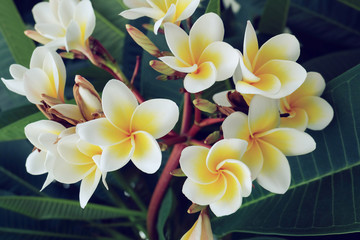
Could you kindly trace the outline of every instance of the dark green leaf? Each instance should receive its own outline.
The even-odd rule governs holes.
[[[39,197],[15,196],[0,196],[0,207],[12,211],[37,219],[60,219],[83,220],[106,219],[126,217],[132,216],[137,217],[145,217],[144,213],[127,209],[116,208],[90,203],[82,210],[78,201],[60,199]]]
[[[285,27],[288,15],[288,12],[290,4],[290,0],[267,0],[264,11],[261,17],[259,25],[259,31],[262,33],[270,34],[274,35],[282,33]]]
[[[0,129],[0,142],[3,141],[9,141],[14,140],[25,139],[24,128],[27,124],[40,120],[45,118],[41,112],[31,114],[18,120],[4,126]],[[17,112],[21,116],[23,113],[16,108],[17,109],[11,110],[9,111],[11,119],[17,116]],[[8,112],[4,112],[0,114],[6,118],[6,116]],[[6,119],[5,118],[5,123],[9,123],[10,122]],[[28,113],[32,111],[28,109]],[[0,124],[1,124],[4,122],[2,120]]]
[[[360,105],[355,103],[360,103],[360,64],[330,82],[324,96],[334,108],[335,116],[330,125],[324,131],[309,131],[317,143],[317,148],[313,153],[302,156],[288,158],[292,172],[292,184],[287,192],[283,195],[278,195],[267,192],[257,185],[250,196],[245,199],[239,211],[232,215],[213,220],[213,229],[216,234],[221,235],[234,231],[268,234],[295,235],[321,235],[358,232],[360,228],[360,192],[358,186],[360,175],[360,125]]]
[[[0,29],[16,62],[24,66],[28,66],[29,64],[30,58],[35,46],[32,40],[28,39],[24,34],[25,26],[17,10],[15,5],[12,0],[4,0],[1,2],[0,15]]]
[[[358,0],[337,0],[339,1],[359,11],[360,11],[360,1]]]
[[[360,49],[352,49],[354,50],[349,50],[332,53],[319,57],[310,60],[302,64],[304,68],[308,71],[314,71],[318,72],[322,74],[326,81],[329,81],[334,78],[360,63]]]
[[[93,36],[101,42],[110,53],[120,64],[122,58],[123,50],[125,35],[125,25],[128,20],[120,16],[119,17],[119,13],[125,10],[124,6],[121,1],[115,0],[99,1],[101,0],[93,0],[92,4],[95,10],[96,18],[96,27],[94,31]]]
[[[171,212],[173,201],[173,194],[171,188],[167,191],[167,192],[162,202],[159,212],[157,223],[157,227],[158,235],[160,240],[165,240],[166,238],[164,234],[164,228],[168,218]]]
[[[210,0],[206,9],[206,13],[212,12],[215,13],[220,16],[221,11],[220,6],[220,0]]]

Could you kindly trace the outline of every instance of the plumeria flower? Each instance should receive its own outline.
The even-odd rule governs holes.
[[[225,139],[237,138],[246,140],[249,144],[245,154],[241,160],[249,167],[251,171],[252,179],[257,179],[259,184],[270,192],[282,194],[289,188],[291,177],[290,169],[288,161],[285,156],[292,156],[304,154],[311,152],[316,148],[316,143],[310,135],[301,131],[291,128],[278,128],[280,121],[280,116],[278,110],[278,106],[276,101],[259,95],[255,95],[250,104],[248,116],[241,112],[234,112],[223,121],[222,128]]]
[[[81,207],[84,208],[97,187],[101,178],[106,188],[108,188],[105,180],[106,174],[100,171],[99,167],[101,159],[102,149],[98,146],[89,143],[83,140],[75,133],[61,138],[57,145],[58,154],[62,157],[56,160],[52,167],[52,172],[55,179],[56,180],[62,183],[71,184],[81,181],[79,198]]]
[[[56,52],[45,47],[38,47],[33,52],[30,63],[30,70],[18,64],[12,64],[10,67],[10,73],[14,79],[10,80],[1,79],[8,89],[18,94],[26,96],[29,101],[34,104],[40,104],[43,99],[42,94],[44,94],[61,102],[64,102],[64,90],[66,78],[66,72],[64,64],[60,56]]]
[[[247,142],[240,139],[225,139],[217,142],[210,149],[200,146],[191,146],[184,149],[181,154],[180,159],[180,165],[182,170],[187,177],[182,190],[185,196],[193,202],[199,205],[209,205],[214,214],[219,217],[231,214],[238,210],[242,203],[242,197],[246,197],[250,195],[252,186],[252,182],[249,169],[241,160],[247,148]]]
[[[58,157],[57,150],[56,148],[59,135],[65,130],[64,126],[56,122],[48,120],[41,120],[36,122],[28,124],[25,128],[25,134],[27,138],[35,147],[33,151],[28,157],[25,164],[27,172],[33,175],[39,175],[43,174],[48,173],[47,178],[42,188],[43,189],[51,183],[54,179],[51,169],[53,164]]]
[[[257,37],[254,29],[249,21],[248,21],[245,32],[243,52],[243,55],[239,52],[240,59],[239,64],[234,74],[234,81],[236,85],[236,90],[243,94],[257,94],[276,99],[284,97],[295,91],[304,81],[306,77],[306,71],[302,66],[295,62],[298,58],[300,54],[300,48],[298,40],[292,34],[280,34],[270,39],[262,45],[260,49],[258,47]]]
[[[128,19],[136,19],[145,16],[149,17],[155,20],[154,33],[157,34],[158,30],[163,23],[168,22],[175,23],[179,24],[182,20],[189,18],[195,11],[199,4],[200,0],[138,0],[123,0],[125,5],[131,9],[127,10],[120,13],[121,16]]]
[[[330,123],[334,115],[334,111],[329,103],[320,97],[325,88],[325,80],[318,72],[309,72],[305,81],[297,90],[287,97],[280,99],[280,109],[282,113],[288,113],[290,116],[281,118],[280,127],[289,127],[296,128],[303,131],[307,128],[314,130],[322,130]]]
[[[236,0],[223,0],[224,7],[227,8],[231,8],[232,12],[235,13],[239,12],[241,6],[240,5]]]
[[[44,37],[47,41],[47,45],[57,47],[65,47],[67,51],[75,49],[83,52],[87,50],[88,39],[91,35],[95,27],[95,15],[90,0],[49,0],[49,2],[40,2],[33,7],[32,12],[36,23],[35,25],[35,29],[41,37],[32,32],[28,36],[35,40],[39,40],[43,43],[46,43]]]
[[[184,79],[184,87],[189,93],[194,93],[202,91],[212,86],[215,82],[224,80],[232,76],[238,63],[238,55],[236,50],[231,46],[223,41],[224,33],[224,28],[223,23],[220,17],[213,13],[208,13],[200,17],[194,24],[190,31],[189,35],[182,29],[174,24],[168,23],[164,24],[166,41],[170,49],[174,56],[167,56],[159,58],[170,67],[177,71],[187,73]]]
[[[57,104],[51,107],[48,111],[59,118],[63,119],[73,125],[83,122],[91,120],[99,117],[102,113],[101,99],[99,95],[92,84],[82,77],[78,75],[75,78],[75,82],[73,90],[75,100],[78,105],[70,104]]]
[[[161,151],[159,145],[155,139],[162,137],[170,131],[175,125],[178,120],[179,114],[179,110],[177,106],[173,101],[165,99],[155,99],[143,102],[139,105],[133,93],[127,88],[125,84],[117,80],[110,80],[104,88],[102,98],[102,106],[105,117],[82,123],[77,125],[77,131],[81,138],[88,142],[101,147],[103,151],[100,162],[100,169],[105,172],[114,171],[124,166],[131,159],[137,168],[146,173],[153,173],[158,170],[161,164]]]
[[[213,236],[211,226],[210,219],[206,209],[205,209],[201,211],[197,220],[190,230],[183,235],[181,239],[182,240],[213,240]]]

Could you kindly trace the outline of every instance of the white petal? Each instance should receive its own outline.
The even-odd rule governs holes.
[[[164,29],[166,41],[169,48],[176,58],[180,60],[185,66],[189,66],[193,65],[194,61],[192,58],[190,51],[189,42],[189,37],[185,31],[183,29],[176,25],[172,23],[167,23],[165,24],[164,25]]]
[[[160,57],[159,59],[169,66],[171,68],[177,71],[187,73],[195,72],[198,67],[197,63],[191,66],[185,64],[179,60],[175,57],[171,56],[166,56],[164,57]]]
[[[161,138],[173,129],[178,120],[179,116],[179,110],[177,106],[173,101],[166,99],[153,99],[144,102],[137,107],[133,115],[131,122],[131,132],[140,131],[144,131],[152,135],[156,139]]]
[[[236,68],[238,64],[239,57],[238,56],[238,52],[230,45],[224,42],[213,42],[206,47],[200,57],[199,62],[212,62],[216,69],[217,73],[217,77],[216,81],[221,81],[231,77],[233,75]]]
[[[164,14],[163,12],[158,9],[151,8],[147,7],[141,7],[137,8],[126,10],[120,13],[121,16],[127,19],[132,20],[145,16],[149,17],[153,19],[160,19]]]
[[[325,128],[331,121],[332,120],[334,115],[334,111],[330,104],[328,102],[321,98],[316,96],[308,96],[297,100],[294,104],[295,106],[300,107],[306,111],[308,118],[309,116],[308,128],[314,130],[321,130]]]
[[[134,140],[134,144],[135,148],[131,159],[135,166],[142,171],[150,174],[156,172],[160,168],[162,156],[160,147],[155,138],[146,132],[138,131],[133,134]]]
[[[213,63],[209,62],[205,62],[200,65],[196,71],[197,72],[187,74],[185,78],[184,79],[184,87],[188,92],[192,93],[196,93],[204,90],[210,87],[215,83],[217,75],[216,69]]]
[[[11,79],[13,80],[7,80],[3,78],[1,78],[2,81],[9,90],[20,95],[26,95],[26,93],[24,89],[24,81],[22,80]]]
[[[45,167],[45,161],[47,152],[45,151],[41,151],[35,150],[27,157],[25,165],[26,169],[27,172],[33,175],[40,175],[45,173],[48,172],[46,168]]]
[[[58,144],[57,148],[60,155],[64,160],[70,164],[75,165],[81,165],[94,164],[94,163],[91,156],[86,155],[80,151],[77,144],[79,140],[79,136],[77,134],[73,134],[62,138],[61,139],[58,143]]]
[[[226,187],[226,191],[222,197],[222,198],[215,202],[210,204],[210,208],[214,214],[218,217],[229,215],[237,211],[240,207],[242,203],[241,188],[241,186],[239,182],[235,176],[230,172],[224,172],[223,174],[226,179],[227,186]]]
[[[290,167],[288,161],[284,155],[275,147],[270,144],[263,141],[259,141],[260,148],[261,148],[264,159],[263,167],[260,173],[257,178],[258,183],[264,188],[269,191],[274,193],[281,194],[285,193],[288,189],[290,185],[291,177]]]
[[[217,41],[222,41],[224,36],[224,28],[223,23],[221,19],[217,14],[213,13],[208,13],[203,15],[199,18],[197,20],[192,27],[189,34],[190,40],[190,47],[193,57],[195,61],[199,59],[202,53],[207,46],[211,43]]]
[[[199,146],[189,146],[184,149],[181,153],[180,160],[179,160],[181,168],[185,175],[189,178],[194,182],[202,184],[206,184],[211,183],[217,180],[219,174],[210,172],[206,165],[206,160],[209,149],[205,147]]]
[[[51,39],[55,39],[59,38],[64,37],[66,32],[64,28],[60,25],[55,23],[39,23],[34,26],[36,31],[38,32],[45,37]]]
[[[76,120],[80,122],[84,118],[81,113],[78,106],[77,105],[69,104],[58,104],[50,108],[58,112],[62,115],[68,118]]]
[[[239,66],[235,69],[236,75],[234,73],[234,79],[235,77],[237,81],[245,81],[249,83],[254,83],[259,81],[260,79],[260,78],[254,75],[245,65],[244,58],[240,52],[238,52],[239,56]]]
[[[55,180],[51,174],[48,174],[46,179],[40,191],[42,191]]]
[[[295,62],[286,60],[270,60],[265,64],[258,70],[254,73],[258,76],[262,74],[272,74],[276,76],[280,80],[281,84],[281,89],[275,94],[269,94],[265,96],[277,99],[287,96],[293,92],[302,85],[306,78],[307,74],[305,69],[299,64]]]
[[[74,20],[72,20],[68,26],[66,30],[66,34],[65,37],[66,41],[65,42],[66,51],[75,50],[73,49],[81,51],[83,50],[84,43],[82,39],[81,30],[81,29],[78,23]]]
[[[186,19],[190,17],[194,13],[198,6],[200,2],[200,0],[194,0],[190,1],[187,1],[190,2],[185,9],[181,12],[180,17],[179,15],[175,21],[181,21]],[[187,2],[186,1],[178,1],[177,4],[177,9],[183,9],[183,6],[179,5],[183,2]]]
[[[239,112],[234,112],[225,119],[222,125],[223,132],[225,140],[226,139],[233,138],[237,138],[249,141],[250,131],[249,133],[248,117],[245,113]]]
[[[46,120],[41,120],[34,122],[27,125],[24,130],[26,136],[31,143],[36,147],[43,150],[47,149],[40,143],[39,138],[40,135],[46,133],[50,133],[57,136],[58,135],[63,131],[65,130],[65,127],[58,123],[54,121]]]
[[[28,69],[25,67],[21,65],[17,64],[11,64],[9,70],[11,75],[15,80],[18,79],[22,79],[25,73]]]
[[[115,127],[105,118],[100,118],[94,120],[88,121],[84,123],[78,124],[76,127],[76,132],[79,134],[80,138],[92,144],[99,146],[110,146],[120,142],[129,137],[123,132],[119,129]]]
[[[75,6],[76,6],[74,1],[72,0],[61,0],[58,7],[58,15],[63,27],[67,27],[72,19],[74,18]]]
[[[34,19],[36,23],[57,23],[57,19],[56,18],[51,10],[51,4],[48,2],[40,2],[33,7],[32,12]]]
[[[90,37],[93,32],[95,28],[95,21],[96,23],[95,15],[91,2],[88,0],[82,0],[82,1],[78,3],[76,7],[74,19],[76,20],[80,27],[82,34],[83,37],[82,41],[85,41]]]
[[[171,4],[170,8],[169,8],[164,16],[156,21],[154,25],[154,33],[157,34],[158,30],[162,24],[168,22],[172,22],[176,13],[176,6],[173,4]]]
[[[103,152],[101,158],[100,165],[100,169],[103,173],[104,172],[114,171],[119,169],[126,165],[129,161],[135,149],[130,138],[128,138],[118,144],[103,148]]]
[[[321,96],[325,88],[325,81],[321,74],[320,74],[316,72],[308,72],[305,80],[303,84],[294,92],[289,96],[291,102],[293,102],[304,96]]]
[[[215,182],[208,184],[201,184],[194,182],[189,178],[186,179],[182,189],[183,194],[190,200],[195,203],[199,205],[208,205],[217,201],[223,196],[226,190],[227,183],[226,182],[226,178],[221,175],[220,174],[218,178]]]
[[[284,33],[285,34],[280,34],[273,37],[263,44],[259,50],[253,63],[254,71],[270,60],[276,59],[285,60],[296,61],[300,54],[300,46],[299,42],[296,37],[290,34]]]
[[[34,69],[31,69],[25,73],[24,85],[25,93],[26,91],[26,96],[29,101],[34,104],[40,104],[42,100],[41,94],[45,94],[51,97],[57,98],[57,93],[55,87],[50,81],[48,77],[44,71],[40,69],[36,68],[32,68]]]
[[[212,98],[213,98],[213,101],[217,104],[221,106],[227,107],[231,107],[232,106],[227,97],[229,91],[234,91],[232,90],[227,90],[225,91],[224,91],[214,94]]]
[[[277,103],[275,100],[264,97],[259,95],[255,95],[251,101],[249,109],[249,113],[248,115],[250,131],[253,134],[260,133],[272,129],[276,127],[280,124],[280,116]]]
[[[60,157],[54,162],[52,171],[51,171],[54,177],[54,179],[62,183],[70,184],[75,183],[81,180],[96,169],[97,168],[95,164],[79,165],[77,165],[71,164]]]
[[[306,154],[315,150],[316,144],[313,138],[308,134],[304,132],[295,129],[289,128],[278,128],[265,132],[261,138],[262,140],[267,142],[279,149],[284,155],[288,156],[292,156]]]
[[[224,139],[217,142],[213,145],[209,152],[206,160],[206,164],[209,170],[214,173],[217,173],[225,160],[230,159],[240,160],[244,154],[247,148],[248,144],[245,140],[233,138],[229,139]]]
[[[80,188],[79,198],[80,200],[80,205],[83,209],[84,208],[95,191],[97,187],[101,177],[101,172],[98,170],[94,170],[94,171],[84,178],[81,183]]]
[[[102,98],[102,102],[103,110],[105,115],[109,120],[112,123],[116,126],[125,131],[129,131],[130,127],[130,121],[132,117],[133,113],[135,109],[138,105],[136,98],[129,88],[125,84],[118,80],[110,80],[105,86],[103,92]]]
[[[253,71],[253,69],[252,64],[258,51],[258,43],[256,33],[250,21],[247,21],[247,23],[245,31],[243,47],[244,61],[245,64],[247,68],[251,71]]]

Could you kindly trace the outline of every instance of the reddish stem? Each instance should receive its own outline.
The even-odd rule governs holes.
[[[200,127],[204,127],[214,124],[220,123],[224,121],[226,119],[224,118],[207,118],[209,119],[202,120],[200,124],[199,125]]]
[[[185,136],[180,136],[170,137],[166,135],[167,136],[165,136],[160,140],[163,140],[163,143],[167,145],[167,146],[171,146],[178,143],[183,143],[187,141],[187,137]]]
[[[140,65],[140,56],[136,56],[136,62],[132,77],[130,81],[130,84],[133,85],[134,83],[134,81],[138,73]]]
[[[182,151],[186,146],[185,144],[175,144],[171,154],[168,160],[157,184],[154,191],[149,205],[147,219],[147,229],[151,240],[152,239],[157,239],[156,225],[158,212],[163,198],[167,190],[170,181],[173,176],[169,173],[174,169],[178,168],[179,163],[179,159]]]
[[[194,137],[199,131],[201,128],[199,125],[199,124],[194,123],[193,125],[187,133],[188,138],[190,139]]]
[[[201,111],[197,108],[195,108],[195,116],[194,120],[195,124],[197,124],[201,122]],[[199,94],[195,94],[195,98],[197,99],[201,97],[202,96],[198,93]]]
[[[184,134],[189,130],[190,126],[191,117],[192,111],[191,97],[190,93],[186,92],[184,94],[184,104],[182,122],[180,134]]]

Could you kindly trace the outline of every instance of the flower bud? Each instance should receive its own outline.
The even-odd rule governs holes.
[[[163,74],[167,76],[171,76],[174,75],[175,71],[167,65],[161,61],[155,60],[153,60],[149,62],[149,64],[152,68],[158,72]]]
[[[193,226],[181,239],[182,240],[194,239],[199,240],[212,240],[213,238],[212,230],[211,228],[210,219],[206,209],[205,209],[201,211],[201,212],[198,219]]]
[[[162,56],[160,51],[154,44],[146,35],[136,28],[128,24],[127,23],[126,28],[129,34],[137,44],[143,48],[146,51],[153,56],[158,57]]]
[[[216,141],[220,139],[220,131],[214,131],[214,132],[208,135],[204,141],[205,144],[212,144],[216,142]]]
[[[204,112],[210,113],[214,113],[217,109],[216,105],[205,99],[195,99],[193,102],[194,106],[200,110]]]
[[[101,101],[101,99],[99,95],[95,89],[93,85],[84,78],[79,75],[78,74],[75,78],[75,84],[73,90],[74,97],[77,104],[79,108],[81,113],[85,119],[86,120],[90,120],[94,119],[94,114],[101,112],[102,112]]]

